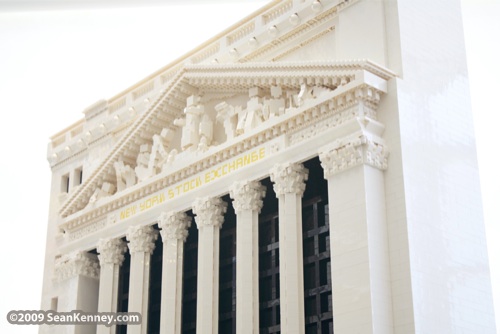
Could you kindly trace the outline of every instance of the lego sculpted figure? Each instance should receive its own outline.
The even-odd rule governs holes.
[[[284,114],[285,108],[285,98],[282,96],[283,94],[282,88],[279,86],[271,86],[271,98],[265,100],[264,105],[264,115],[267,115],[267,118],[272,118]]]
[[[144,144],[140,146],[140,153],[138,154],[136,162],[137,162],[137,166],[135,167],[135,171],[139,182],[140,182],[152,176],[151,172],[148,167],[148,165],[150,157],[150,145],[146,144]]]
[[[247,108],[239,116],[237,127],[237,133],[240,134],[248,131],[254,128],[260,124],[265,120],[263,109],[263,93],[261,88],[257,87],[254,87],[249,89],[249,95],[250,99],[247,103]]]
[[[161,171],[162,171],[167,162],[169,156],[169,152],[170,144],[175,134],[174,130],[168,128],[164,128],[159,135],[155,134],[153,137],[153,141],[152,150],[149,159],[148,166],[149,174],[154,175]]]
[[[236,135],[236,129],[237,121],[235,116],[237,115],[233,106],[229,105],[225,102],[221,102],[214,107],[217,112],[216,121],[223,124],[227,140],[233,139]]]
[[[198,150],[203,152],[207,150],[210,145],[211,145],[213,137],[213,123],[211,119],[207,114],[203,114],[199,127],[199,139]]]
[[[193,95],[187,98],[187,105],[184,111],[185,115],[185,119],[180,119],[176,120],[175,124],[178,125],[183,126],[181,141],[181,146],[182,150],[195,149],[197,148],[199,143],[200,137],[200,125],[201,117],[204,112],[204,106],[200,102],[200,96]]]
[[[119,192],[129,187],[134,185],[136,182],[136,175],[134,171],[129,165],[125,165],[122,161],[116,161],[114,164],[116,177],[117,181],[117,191]]]
[[[97,187],[94,192],[91,196],[88,203],[90,206],[94,204],[101,199],[105,197],[111,196],[115,191],[116,190],[115,186],[107,182],[104,182],[101,187]]]

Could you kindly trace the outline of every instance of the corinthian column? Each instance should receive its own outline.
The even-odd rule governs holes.
[[[98,303],[98,312],[117,312],[117,311],[119,276],[119,271],[124,259],[124,254],[127,250],[126,243],[120,239],[101,239],[97,246],[98,257],[100,264],[99,296]],[[108,334],[115,333],[115,326],[97,325],[97,334]]]
[[[161,303],[161,319],[160,334],[174,334],[181,333],[182,290],[183,255],[184,243],[188,235],[187,229],[191,224],[191,218],[184,213],[166,212],[162,212],[158,220],[158,225],[161,229],[160,233],[162,238],[163,244],[162,276]]]
[[[387,151],[383,144],[375,136],[353,135],[339,140],[321,149],[319,154],[325,177],[328,181],[329,215],[331,259],[331,272],[333,305],[334,333],[393,333],[392,310],[386,217],[385,210],[384,171],[387,167]]]
[[[289,163],[274,166],[270,174],[271,179],[274,183],[274,190],[279,201],[279,232],[280,287],[281,333],[304,333],[304,294],[303,271],[302,222],[302,206],[301,199],[305,189],[305,182],[308,176],[308,170],[301,164]]]
[[[149,292],[150,258],[155,246],[155,242],[159,233],[150,226],[133,226],[128,229],[126,238],[129,242],[128,246],[131,254],[130,275],[128,312],[140,312],[142,315],[142,323],[139,325],[129,325],[127,328],[127,333],[132,334],[147,334],[148,312]]]
[[[199,232],[198,263],[197,292],[197,333],[209,333],[213,334],[218,333],[218,309],[219,265],[219,243],[220,229],[224,221],[224,214],[227,208],[227,204],[219,198],[197,198],[193,205],[193,211],[196,215],[195,219]]]
[[[62,312],[70,312],[74,310],[81,310],[87,312],[96,312],[98,303],[98,296],[100,269],[98,260],[96,255],[81,251],[76,251],[57,258],[54,267],[54,280],[60,287],[60,291],[57,311]],[[65,333],[82,334],[92,334],[96,332],[96,324],[80,325],[73,325],[55,326]]]
[[[255,334],[259,333],[259,310],[258,261],[258,216],[263,205],[262,199],[265,195],[265,187],[256,181],[248,181],[234,183],[230,190],[230,195],[233,200],[233,206],[237,215],[236,252],[236,320],[236,333],[242,333]]]

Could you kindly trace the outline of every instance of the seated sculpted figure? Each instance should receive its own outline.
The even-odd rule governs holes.
[[[94,204],[101,199],[105,197],[111,196],[115,191],[115,186],[105,181],[101,187],[97,187],[94,192],[91,196],[89,200],[88,205],[92,205]]]
[[[169,154],[168,150],[175,133],[174,130],[168,128],[164,128],[159,135],[155,134],[153,137],[153,144],[151,152],[148,163],[148,169],[150,174],[154,175],[163,170],[164,165],[167,161]]]
[[[136,162],[137,162],[137,166],[135,167],[135,171],[138,181],[139,182],[140,182],[147,179],[152,176],[152,172],[148,169],[148,165],[150,156],[150,145],[146,144],[144,144],[140,146],[140,152],[137,157]]]

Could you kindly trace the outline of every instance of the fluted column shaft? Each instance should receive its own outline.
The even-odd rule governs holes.
[[[308,170],[300,164],[290,163],[274,166],[270,173],[271,179],[274,183],[274,189],[279,202],[279,231],[280,288],[281,332],[286,333],[304,333],[305,329],[304,314],[304,291],[303,268],[302,225],[302,206],[301,199],[305,189],[305,182],[308,176]]]
[[[233,185],[230,190],[230,195],[233,200],[233,204],[237,217],[236,250],[236,333],[259,334],[259,293],[258,276],[259,272],[258,263],[259,256],[258,251],[258,216],[263,205],[262,199],[265,195],[265,187],[258,182],[254,181],[238,182]]]
[[[160,233],[162,238],[163,244],[162,277],[161,302],[160,334],[177,334],[181,333],[182,292],[183,255],[184,243],[188,234],[187,230],[191,224],[191,218],[184,213],[167,212],[163,212],[158,219],[158,225],[161,229]]]
[[[127,231],[127,236],[129,250],[131,255],[130,274],[128,312],[140,312],[142,315],[142,323],[139,325],[129,325],[127,329],[127,333],[132,334],[147,334],[148,313],[149,293],[150,263],[150,259],[155,247],[155,242],[159,233],[150,226],[132,226]]]
[[[100,266],[99,295],[98,304],[98,312],[117,312],[119,278],[120,267],[124,260],[124,254],[127,250],[126,243],[120,239],[115,239],[101,239],[98,244],[97,249]],[[97,334],[110,334],[115,333],[116,326],[97,325]]]
[[[227,204],[219,198],[197,198],[193,205],[193,211],[196,215],[195,219],[199,232],[198,261],[197,294],[197,333],[209,333],[213,334],[218,333],[219,285],[219,245],[220,229],[224,221],[224,214],[227,208]]]

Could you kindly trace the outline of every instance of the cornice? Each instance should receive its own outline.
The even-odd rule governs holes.
[[[85,148],[79,148],[70,131],[75,127],[96,122],[91,128],[85,130],[85,135],[81,135],[76,139],[85,139],[90,133],[93,137],[94,130],[100,126],[98,119],[104,116],[116,117],[119,109],[120,115],[117,121],[121,124],[126,121],[128,109],[142,109],[139,99],[152,100],[151,92],[158,92],[167,86],[172,79],[185,65],[207,62],[230,63],[243,63],[253,61],[262,61],[265,54],[281,49],[279,53],[274,55],[271,61],[276,61],[297,48],[307,44],[335,28],[328,22],[336,15],[346,7],[358,2],[358,0],[322,0],[320,6],[316,6],[312,0],[297,2],[288,0],[272,2],[233,25],[197,48],[139,82],[135,85],[108,100],[100,100],[85,110],[85,120],[79,121],[51,138],[52,142],[49,146],[47,158],[52,168],[61,166],[85,152]],[[301,20],[297,23],[291,22],[290,15],[298,15]],[[276,27],[280,28],[276,34],[270,33],[270,29]],[[113,131],[114,126],[107,125],[111,132],[115,133],[119,130]],[[329,26],[323,28],[325,21]],[[66,152],[66,147],[70,149],[70,153]]]

